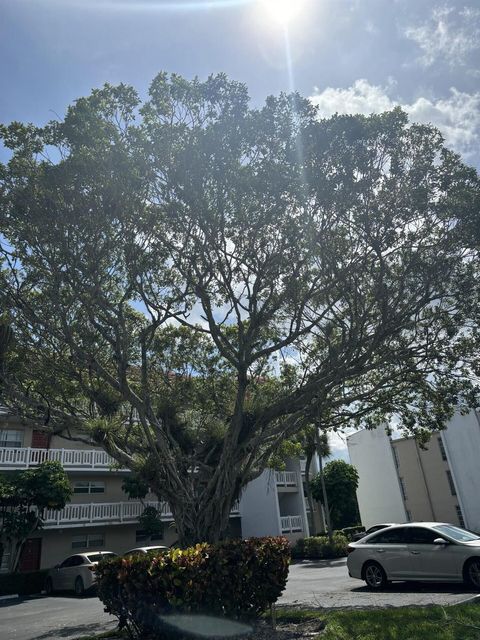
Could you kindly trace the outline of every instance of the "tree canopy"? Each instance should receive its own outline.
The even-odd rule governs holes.
[[[262,107],[250,108],[246,87],[217,74],[204,82],[161,73],[152,82],[148,99],[142,104],[133,87],[106,85],[70,106],[64,118],[41,127],[15,122],[0,129],[11,159],[0,167],[1,297],[9,349],[1,358],[2,394],[26,413],[72,435],[86,429],[116,460],[137,472],[172,508],[181,541],[216,540],[226,529],[230,508],[245,484],[262,472],[283,441],[314,421],[332,430],[347,424],[372,426],[394,414],[410,432],[441,428],[455,406],[472,406],[477,402],[478,286],[478,244],[470,238],[473,221],[478,220],[479,176],[446,147],[436,128],[410,123],[401,110],[370,116],[336,116],[322,121],[309,101],[296,94],[268,98]]]
[[[341,529],[359,524],[360,518],[356,494],[359,479],[358,474],[354,466],[342,460],[332,460],[326,464],[323,473],[332,524],[335,529]],[[311,481],[312,496],[317,500],[324,503],[324,498],[320,474],[317,474]]]
[[[14,473],[0,475],[0,539],[1,549],[0,562],[7,544],[11,545],[9,563],[11,572],[16,570],[24,544],[29,535],[43,526],[44,515],[47,509],[56,510],[63,509],[71,496],[72,492],[69,480],[63,468],[59,462],[46,461],[37,468],[21,471]]]

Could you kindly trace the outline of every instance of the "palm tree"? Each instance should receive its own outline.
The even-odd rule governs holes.
[[[327,432],[320,432],[316,425],[309,425],[305,430],[303,447],[306,459],[305,466],[305,480],[308,506],[313,519],[314,503],[310,485],[310,470],[313,457],[317,453],[319,460],[319,470],[322,475],[322,483],[323,481],[323,458],[331,456],[331,450]],[[325,488],[323,482],[324,512],[329,538],[332,539],[330,516]]]

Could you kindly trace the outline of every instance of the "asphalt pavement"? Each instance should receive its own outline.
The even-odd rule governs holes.
[[[349,577],[345,558],[327,561],[306,561],[291,565],[286,589],[278,602],[278,606],[288,606],[331,609],[338,608],[363,608],[439,604],[446,606],[459,603],[475,597],[477,593],[460,584],[395,583],[379,593],[368,591],[363,582]],[[102,604],[96,596],[79,599],[72,596],[44,596],[4,601],[0,603],[0,640],[72,640],[81,636],[98,633],[116,627],[116,619],[104,613]]]
[[[421,606],[432,604],[447,605],[457,604],[477,595],[475,591],[462,584],[442,584],[405,582],[392,584],[380,592],[370,592],[363,581],[349,577],[345,558],[331,560],[305,561],[291,565],[286,588],[277,604],[303,606],[314,608],[353,608],[396,607],[416,605]]]

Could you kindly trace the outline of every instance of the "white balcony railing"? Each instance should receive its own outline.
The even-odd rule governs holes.
[[[293,487],[297,486],[298,482],[298,477],[297,472],[287,471],[275,471],[276,482],[277,486],[282,486]]]
[[[301,532],[304,530],[303,523],[303,519],[301,515],[294,516],[285,516],[280,518],[281,522],[281,527],[282,533],[288,533]]]
[[[152,506],[159,510],[161,514],[161,518],[167,520],[172,519],[172,515],[169,507],[166,502],[150,502],[142,503],[138,501],[130,501],[126,502],[96,503],[83,503],[79,504],[71,503],[61,510],[47,510],[44,520],[44,527],[48,528],[66,526],[84,526],[88,524],[120,524],[128,522],[135,522],[144,510],[144,506]]]
[[[146,506],[154,506],[160,513],[161,519],[167,521],[173,519],[170,507],[167,502],[151,502],[129,501],[127,502],[95,503],[71,503],[61,510],[47,510],[44,520],[44,528],[67,527],[106,524],[120,524],[132,522],[136,522]],[[231,515],[239,515],[239,506],[237,502],[232,509]]]
[[[78,449],[47,449],[23,447],[0,448],[0,469],[17,469],[34,467],[46,461],[59,461],[65,469],[76,470],[109,470],[116,464],[114,459],[104,451],[92,449],[88,450]]]

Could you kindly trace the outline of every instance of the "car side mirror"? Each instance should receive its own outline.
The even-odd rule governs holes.
[[[445,546],[449,544],[450,543],[446,540],[442,538],[436,538],[435,540],[434,538],[433,544],[441,546]]]

